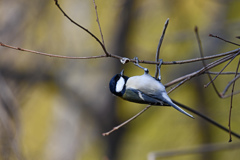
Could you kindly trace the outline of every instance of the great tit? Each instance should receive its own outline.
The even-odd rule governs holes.
[[[146,69],[143,75],[139,76],[128,77],[124,75],[124,71],[122,70],[120,74],[116,74],[110,81],[109,86],[110,90],[113,94],[122,98],[125,100],[129,101],[143,104],[147,104],[161,106],[171,106],[173,107],[184,114],[192,118],[194,118],[192,115],[186,112],[175,104],[172,101],[167,94],[167,93],[163,84],[157,79],[148,74],[148,70]]]

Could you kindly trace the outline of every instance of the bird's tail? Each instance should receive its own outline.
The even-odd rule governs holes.
[[[172,102],[170,103],[169,101],[168,103],[177,110],[186,115],[194,119],[194,117],[190,114],[185,111]]]

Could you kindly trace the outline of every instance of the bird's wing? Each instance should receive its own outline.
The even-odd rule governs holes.
[[[155,105],[164,106],[171,106],[167,103],[165,103],[165,102],[150,96],[146,94],[139,90],[131,89],[133,88],[128,88],[125,92],[127,93],[123,95],[123,99],[125,99],[129,101],[140,103],[147,104]]]

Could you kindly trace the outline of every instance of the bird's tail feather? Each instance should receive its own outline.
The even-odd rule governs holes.
[[[169,104],[177,110],[186,115],[194,119],[194,117],[190,114],[185,111],[172,102],[170,103],[169,101]]]

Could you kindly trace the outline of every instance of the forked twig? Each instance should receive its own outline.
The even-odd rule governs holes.
[[[225,88],[223,92],[221,93],[220,93],[216,90],[215,90],[217,94],[220,98],[225,98],[236,94],[240,93],[240,91],[234,92],[233,91],[230,95],[226,95],[225,96],[226,92],[230,86],[234,81],[235,84],[236,79],[238,79],[239,78],[237,74],[239,73],[235,72],[234,75],[235,73],[235,78],[230,82],[228,84]],[[234,55],[233,57],[223,68],[214,78],[215,79],[211,80],[207,85],[204,86],[206,87],[216,79],[223,71],[233,60],[233,59],[240,54],[236,53],[235,57]],[[210,34],[209,36],[212,37],[217,38],[228,43],[235,45],[240,46],[239,44],[226,40],[225,39],[215,35]]]
[[[221,70],[213,79],[209,79],[212,80],[207,84],[204,86],[207,87],[209,86],[209,84],[213,83],[213,82],[223,71],[234,59],[238,54],[237,52],[232,58]],[[220,98],[221,96],[217,90],[216,91],[219,96]]]
[[[55,2],[55,4],[67,19],[69,20],[74,24],[82,29],[90,35],[99,43],[103,50],[106,55],[110,55],[109,54],[106,49],[103,43],[91,32],[87,29],[76,22],[66,14],[62,8],[60,6],[58,2],[58,0],[54,0]]]
[[[165,87],[168,87],[172,85],[182,81],[186,79],[187,78],[191,79],[192,78],[200,75],[213,68],[227,61],[233,57],[233,55],[228,55],[224,57],[217,60],[213,62],[208,64],[207,66],[200,69],[196,71],[191,73],[178,78],[173,80],[172,81],[167,83],[166,85],[165,83]],[[237,53],[238,55],[240,54],[240,50],[239,49]]]

